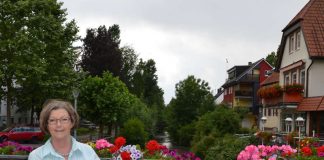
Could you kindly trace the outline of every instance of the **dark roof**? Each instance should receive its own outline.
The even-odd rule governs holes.
[[[302,9],[288,24],[283,30],[283,34],[280,46],[278,50],[278,60],[277,67],[275,68],[279,69],[279,67],[282,57],[284,46],[284,44],[288,35],[286,32],[291,32],[297,28],[301,28],[302,31],[304,36],[307,48],[310,58],[324,58],[324,0],[310,0]]]
[[[224,83],[226,84],[221,85],[224,87],[235,83],[236,82],[240,81],[241,78],[245,76],[248,72],[254,68],[259,65],[260,62],[265,61],[264,58],[261,59],[250,65],[245,66],[248,67],[246,70],[239,75],[237,76],[233,79],[226,82]],[[236,66],[232,67],[233,68]]]
[[[273,73],[259,85],[263,86],[270,85],[276,83],[280,82],[279,81],[279,73],[277,72],[273,72]]]

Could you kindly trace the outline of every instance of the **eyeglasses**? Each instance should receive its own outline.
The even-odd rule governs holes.
[[[54,125],[58,124],[59,121],[61,125],[62,124],[66,124],[70,122],[70,118],[63,118],[59,119],[48,119],[48,124],[50,125]]]

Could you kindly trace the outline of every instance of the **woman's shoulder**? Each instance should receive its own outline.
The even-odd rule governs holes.
[[[76,141],[76,144],[79,149],[84,150],[93,150],[93,148],[87,144],[80,142]]]

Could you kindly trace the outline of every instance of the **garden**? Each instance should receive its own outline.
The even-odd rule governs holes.
[[[172,150],[160,144],[155,140],[149,140],[142,149],[140,145],[127,145],[125,137],[117,137],[113,143],[108,142],[106,139],[100,139],[95,142],[87,142],[87,144],[91,146],[102,160],[131,160],[148,159],[171,160],[199,160],[201,159],[191,152],[185,152],[181,153],[176,150]],[[27,159],[28,155],[33,149],[31,146],[24,146],[15,142],[7,141],[0,144],[0,159]]]

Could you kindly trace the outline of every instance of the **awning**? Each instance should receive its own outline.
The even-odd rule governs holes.
[[[299,104],[297,108],[297,111],[319,111],[324,110],[324,96],[320,96],[322,97],[312,97],[304,98]]]

